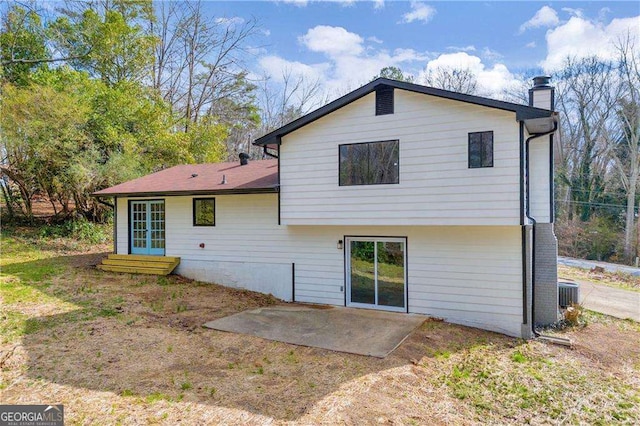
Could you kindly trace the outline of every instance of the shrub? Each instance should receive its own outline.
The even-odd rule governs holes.
[[[580,318],[582,314],[583,308],[580,304],[573,303],[564,311],[564,319],[568,324],[573,326],[578,325]]]
[[[556,224],[556,233],[558,240],[558,245],[559,255],[603,261],[614,260],[618,246],[622,238],[622,232],[619,227],[604,218],[595,217],[590,222],[581,222],[575,221]]]
[[[71,238],[92,243],[103,243],[109,239],[109,235],[104,226],[98,225],[83,218],[79,218],[66,221],[60,224],[48,225],[44,225],[40,230],[39,236],[43,238]]]

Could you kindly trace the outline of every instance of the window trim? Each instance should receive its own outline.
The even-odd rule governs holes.
[[[400,183],[400,139],[388,139],[390,140],[369,141],[365,142],[347,143],[338,145],[338,181],[340,187],[361,186],[384,185],[395,185]],[[340,170],[340,166],[342,163],[342,156],[341,147],[346,146],[367,144],[378,143],[384,143],[387,142],[398,142],[398,171],[397,182],[385,183],[370,183],[350,184],[346,184],[342,182]]]
[[[192,227],[212,227],[216,226],[216,206],[215,197],[194,197],[192,200]],[[213,224],[196,224],[196,202],[199,201],[209,201],[209,200],[213,201]]]
[[[468,132],[468,169],[490,168],[494,167],[494,130],[487,130],[485,131]],[[482,138],[481,141],[480,165],[474,166],[471,162],[471,139],[472,135],[477,134],[483,134],[486,133],[491,133],[491,165],[486,166],[482,165],[482,151],[483,153]]]

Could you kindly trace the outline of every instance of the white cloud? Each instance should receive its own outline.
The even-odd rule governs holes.
[[[606,19],[607,15],[611,13],[612,12],[610,8],[606,7],[604,7],[600,9],[598,13],[598,18],[599,20],[603,20]]]
[[[230,26],[243,24],[245,21],[245,19],[241,17],[233,17],[231,18],[218,18],[214,21],[218,24]]]
[[[374,0],[374,9],[380,9],[384,8],[385,4],[385,1],[383,0]]]
[[[304,36],[299,37],[299,41],[311,51],[324,53],[329,56],[348,55],[357,55],[363,52],[363,38],[355,33],[352,33],[341,27],[336,27],[320,25],[308,30]]]
[[[339,3],[343,6],[352,6],[355,4],[356,0],[328,0],[330,1]]]
[[[322,63],[306,64],[274,56],[267,56],[260,59],[261,72],[271,75],[275,82],[285,71],[295,75],[302,75],[313,80],[319,80],[329,95],[337,96],[368,82],[386,66],[396,66],[407,72],[422,70],[425,62],[434,56],[408,48],[401,48],[390,51],[383,48],[379,45],[380,40],[369,38],[372,43],[365,48],[365,40],[362,36],[348,31],[343,27],[316,26],[299,38],[301,45],[313,52],[323,53],[325,59]]]
[[[402,16],[402,23],[411,23],[415,21],[421,21],[424,23],[428,23],[433,17],[436,13],[436,9],[429,5],[425,4],[421,2],[412,0],[410,4],[411,11],[406,13]]]
[[[546,35],[547,49],[547,56],[540,64],[546,72],[551,72],[560,68],[568,57],[577,58],[582,58],[590,56],[596,56],[605,60],[615,59],[615,43],[629,34],[637,36],[640,25],[640,16],[626,18],[614,19],[607,25],[577,16],[573,16],[564,24],[548,31]],[[639,47],[640,38],[636,37],[636,46]]]
[[[460,47],[456,46],[449,46],[448,45],[447,50],[450,50],[458,52],[469,52],[474,51],[476,50],[475,46],[471,45],[467,45],[469,46]]]
[[[308,2],[308,0],[278,0],[276,1],[281,2],[287,4],[292,4],[299,7],[303,7],[307,6]]]
[[[366,39],[371,42],[379,44],[383,44],[383,40],[380,39],[374,36],[371,36]]]
[[[561,9],[561,10],[571,15],[579,18],[583,18],[584,14],[582,9],[565,7]]]
[[[538,10],[534,16],[526,22],[521,25],[519,30],[520,34],[527,30],[532,28],[547,27],[552,27],[557,26],[560,22],[559,18],[556,11],[552,8],[548,6],[544,6]]]
[[[319,2],[323,1],[326,2],[339,3],[343,6],[347,7],[352,6],[359,0],[273,0],[277,3],[281,3],[290,4],[300,7],[305,7],[311,2]],[[376,0],[376,4],[380,2],[379,0]],[[378,8],[377,4],[373,7]]]
[[[424,61],[430,58],[429,56],[423,53],[418,52],[413,49],[399,48],[394,50],[393,54],[389,58],[395,63],[417,61]]]
[[[418,77],[419,82],[425,81],[425,77],[427,72],[439,69],[459,69],[468,70],[476,76],[478,81],[478,88],[481,95],[492,97],[501,97],[504,91],[518,86],[518,78],[512,74],[504,64],[499,63],[495,64],[491,67],[487,67],[482,61],[480,57],[463,52],[452,53],[443,54],[428,62],[426,68]]]
[[[502,54],[497,51],[493,50],[488,47],[485,47],[482,51],[482,56],[487,59],[491,61],[496,61],[504,57]]]
[[[530,48],[535,48],[537,45],[535,41],[534,41],[527,43],[525,46],[525,47]]]
[[[313,81],[318,80],[322,80],[324,73],[329,69],[330,64],[326,63],[322,63],[310,65],[295,61],[289,61],[274,55],[262,57],[259,61],[259,64],[262,70],[276,82],[282,82],[285,75],[289,74],[293,77],[303,77],[308,80]]]

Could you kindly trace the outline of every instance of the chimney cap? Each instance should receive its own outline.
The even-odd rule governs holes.
[[[537,76],[533,78],[533,88],[543,88],[550,87],[551,76]]]

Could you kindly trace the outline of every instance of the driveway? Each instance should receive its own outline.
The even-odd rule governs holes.
[[[640,293],[596,284],[587,281],[573,280],[580,284],[580,303],[588,309],[622,319],[631,319],[640,322]]]
[[[558,264],[585,269],[592,269],[597,266],[604,268],[605,271],[610,272],[622,272],[636,276],[640,276],[640,268],[604,262],[585,260],[558,256]]]

